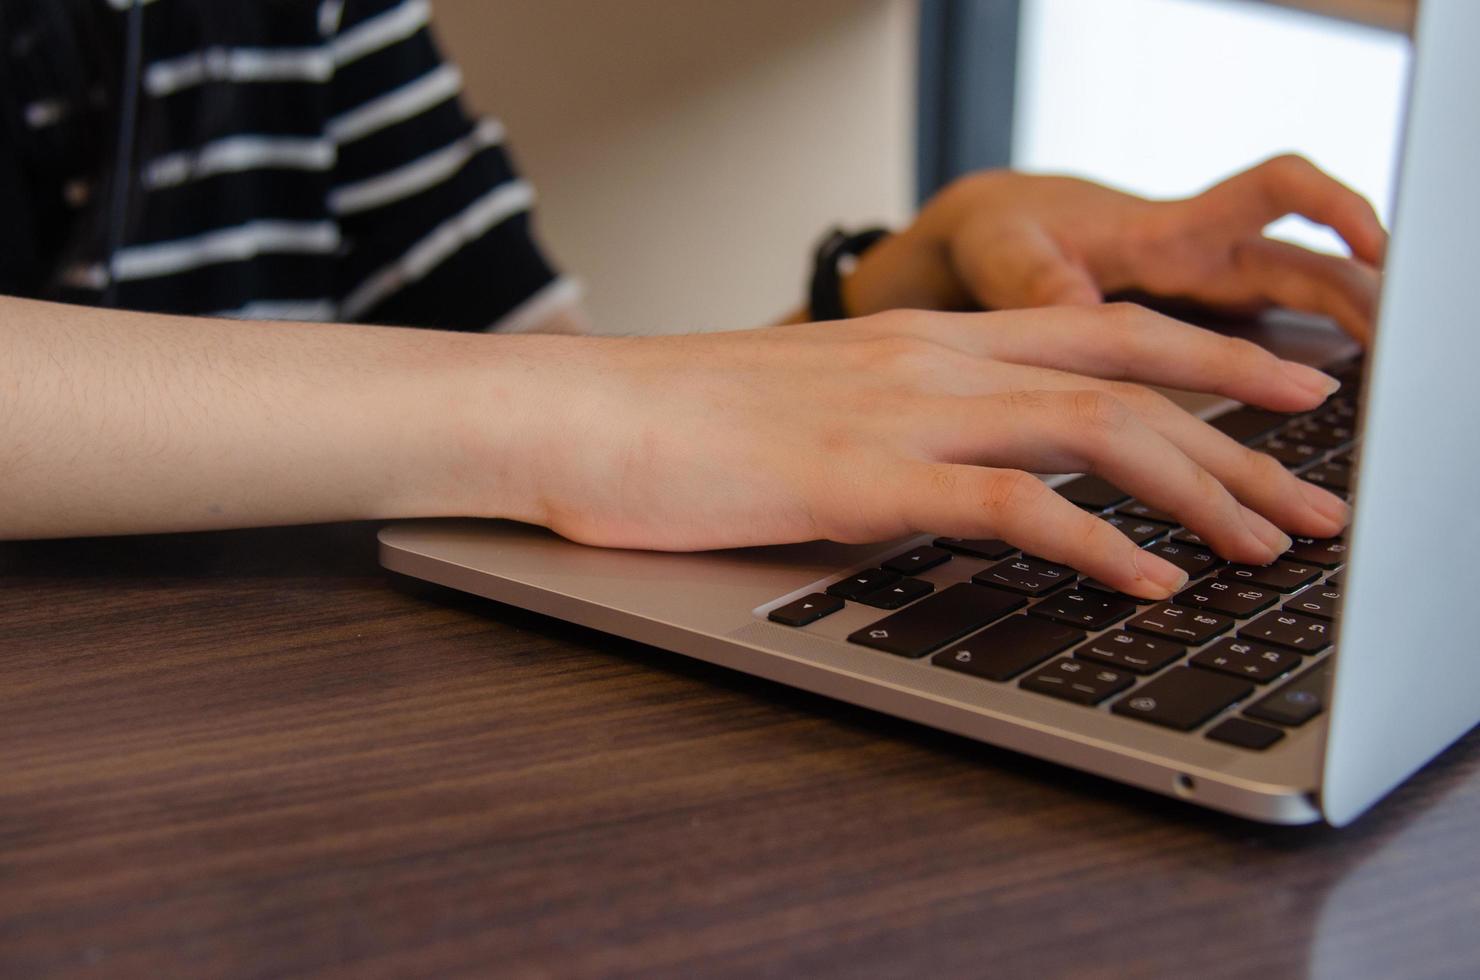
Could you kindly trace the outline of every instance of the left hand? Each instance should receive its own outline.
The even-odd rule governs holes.
[[[849,313],[861,315],[889,308],[1000,309],[1099,303],[1108,294],[1132,290],[1244,312],[1279,305],[1332,317],[1354,338],[1367,343],[1373,327],[1387,235],[1369,202],[1301,157],[1281,155],[1185,200],[1151,201],[1079,179],[992,171],[961,178],[930,201],[912,226],[869,251],[843,287]],[[1294,213],[1336,230],[1351,250],[1351,257],[1328,255],[1264,236],[1270,222]]]

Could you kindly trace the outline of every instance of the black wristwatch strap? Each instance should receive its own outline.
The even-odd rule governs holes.
[[[825,237],[816,250],[809,297],[810,318],[815,322],[845,319],[851,314],[844,306],[842,294],[842,280],[858,257],[890,234],[889,229],[875,228],[851,234],[836,227]]]

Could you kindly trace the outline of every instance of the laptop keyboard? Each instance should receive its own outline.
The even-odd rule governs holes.
[[[801,629],[854,603],[891,612],[848,636],[847,642],[997,684],[1016,684],[1022,690],[1256,751],[1265,750],[1324,711],[1338,624],[1346,540],[1297,538],[1288,552],[1269,566],[1225,563],[1169,514],[1133,499],[1097,476],[1084,476],[1056,488],[1066,499],[1101,516],[1137,544],[1178,565],[1192,577],[1189,585],[1169,602],[1154,603],[1121,594],[1064,566],[1022,553],[1003,541],[938,538],[769,612],[770,621]],[[1332,371],[1343,387],[1317,411],[1296,417],[1244,407],[1209,422],[1238,441],[1271,454],[1304,479],[1349,498],[1362,364],[1354,360]],[[948,572],[963,565],[962,580],[940,588],[916,576],[933,568]]]

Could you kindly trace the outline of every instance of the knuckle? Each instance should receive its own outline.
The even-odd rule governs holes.
[[[1125,301],[1118,301],[1098,306],[1099,316],[1107,328],[1131,332],[1145,328],[1155,315],[1143,305]]]
[[[875,335],[894,336],[908,336],[919,324],[919,314],[914,311],[896,309],[878,312],[854,320],[872,329]]]
[[[1292,177],[1300,176],[1315,169],[1314,164],[1307,158],[1299,153],[1287,152],[1278,155],[1270,159],[1265,166],[1276,176]]]
[[[931,493],[938,496],[953,496],[958,492],[960,480],[958,471],[952,467],[941,465],[932,465],[929,470],[927,482]]]
[[[816,434],[816,446],[826,458],[840,458],[851,454],[860,448],[860,435],[853,425],[845,423],[832,423],[823,425]]]
[[[1045,392],[1039,390],[1019,389],[1010,389],[1002,395],[1008,409],[1029,412],[1042,411],[1048,404],[1048,398]]]
[[[1220,341],[1221,350],[1216,353],[1219,358],[1240,366],[1263,366],[1272,358],[1271,354],[1261,346],[1244,338],[1225,336]]]
[[[1272,455],[1252,449],[1246,449],[1246,454],[1249,468],[1255,477],[1262,483],[1285,480],[1290,474],[1284,465]]]
[[[1168,399],[1146,386],[1132,382],[1111,382],[1108,387],[1111,396],[1124,406],[1141,414],[1148,414],[1158,412],[1170,404]]]
[[[1072,420],[1092,432],[1105,435],[1119,433],[1129,424],[1131,412],[1124,402],[1107,392],[1098,390],[1073,391],[1070,398]]]
[[[1001,524],[1010,523],[1016,520],[1025,519],[1038,507],[1047,488],[1040,480],[1024,471],[1010,470],[992,474],[985,480],[982,505],[984,510]]]
[[[928,361],[934,356],[935,346],[917,337],[893,333],[867,342],[866,358],[876,370],[897,374],[909,375],[929,366]]]

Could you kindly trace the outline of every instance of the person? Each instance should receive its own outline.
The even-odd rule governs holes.
[[[179,0],[0,0],[5,128],[0,177],[8,235],[0,256],[0,539],[182,531],[342,520],[467,516],[527,520],[589,545],[684,551],[824,539],[866,543],[924,531],[970,538],[997,537],[1146,599],[1170,596],[1187,576],[1029,476],[1034,472],[1093,472],[1177,517],[1229,559],[1265,564],[1299,535],[1337,535],[1349,518],[1347,504],[1183,412],[1147,384],[1206,391],[1285,413],[1314,409],[1337,388],[1332,378],[1259,349],[1105,297],[1128,289],[1238,310],[1277,304],[1329,315],[1360,340],[1370,335],[1386,236],[1370,205],[1305,160],[1280,156],[1183,201],[1150,201],[1077,180],[997,171],[963,177],[926,204],[913,222],[865,252],[841,287],[847,319],[813,324],[805,312],[751,331],[654,337],[596,337],[530,229],[531,191],[512,167],[497,123],[472,121],[459,102],[459,74],[436,53],[426,0],[265,0],[251,5]],[[1263,237],[1267,224],[1291,212],[1336,229],[1353,254],[1330,257]]]

